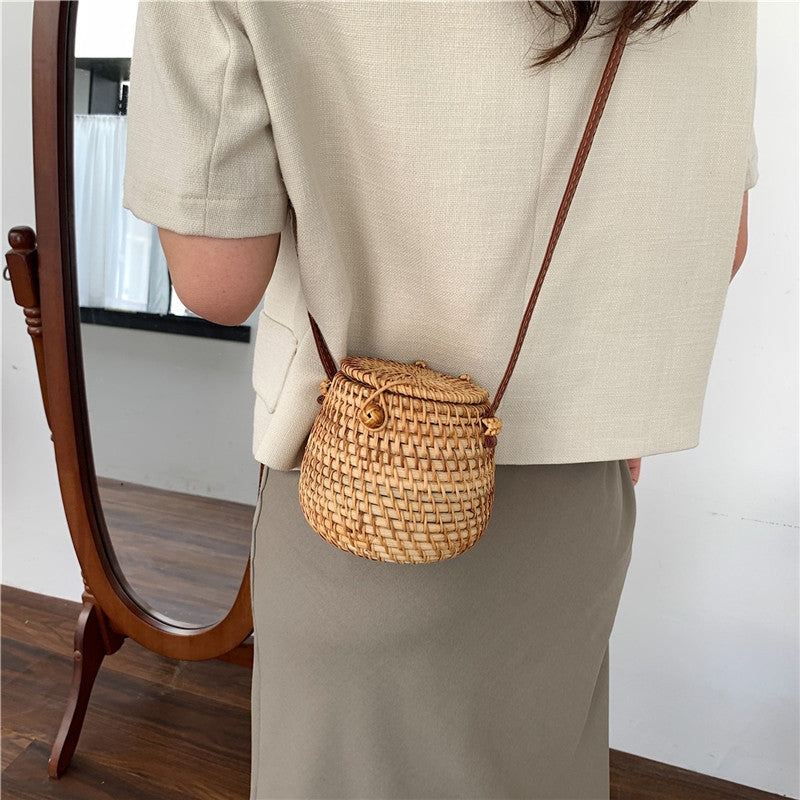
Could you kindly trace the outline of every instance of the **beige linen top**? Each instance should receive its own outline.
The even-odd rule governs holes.
[[[255,456],[275,469],[296,468],[316,412],[319,383],[324,377],[305,314],[310,308],[337,359],[349,353],[410,361],[422,358],[438,371],[469,374],[493,394],[504,371],[612,39],[585,39],[571,57],[542,69],[526,69],[537,49],[554,41],[554,24],[529,2],[143,2],[137,28],[131,87],[125,203],[137,216],[179,233],[240,238],[283,231],[278,263],[261,312],[255,351]],[[707,378],[732,264],[743,192],[755,183],[755,154],[751,139],[755,64],[755,3],[702,2],[665,33],[636,37],[628,46],[529,331],[524,349],[498,414],[505,424],[497,448],[497,463],[552,463],[617,459],[696,446]],[[287,218],[287,194],[298,213],[299,264]]]

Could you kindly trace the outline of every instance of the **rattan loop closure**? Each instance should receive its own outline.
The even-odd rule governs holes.
[[[407,379],[395,381],[389,382],[381,386],[371,393],[364,403],[359,413],[359,420],[369,429],[375,431],[385,428],[388,421],[389,416],[387,408],[381,402],[383,393],[395,387],[407,384]],[[427,367],[423,362],[415,362],[415,365]]]

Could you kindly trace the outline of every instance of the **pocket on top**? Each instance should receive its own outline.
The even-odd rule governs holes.
[[[298,342],[292,330],[271,317],[263,309],[259,316],[254,358],[253,379],[254,389],[264,402],[269,413],[274,412],[283,390],[287,375],[297,350]]]

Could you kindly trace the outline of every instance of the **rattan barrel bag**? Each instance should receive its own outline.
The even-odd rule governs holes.
[[[422,360],[409,364],[368,357],[345,357],[337,367],[316,321],[309,315],[319,355],[328,378],[321,383],[320,410],[308,438],[300,471],[299,492],[302,511],[310,526],[328,542],[355,555],[374,560],[410,564],[434,562],[460,555],[478,541],[487,526],[493,506],[495,465],[494,452],[501,425],[496,412],[518,358],[537,299],[602,114],[627,40],[627,31],[621,28],[616,35],[573,165],[535,285],[526,308],[509,364],[491,404],[488,391],[474,383],[468,375],[454,376],[431,370]]]

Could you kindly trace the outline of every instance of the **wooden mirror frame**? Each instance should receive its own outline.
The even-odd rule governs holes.
[[[36,226],[38,235],[29,228],[14,228],[9,234],[10,251],[5,255],[16,302],[22,306],[33,343],[46,417],[52,434],[59,482],[67,522],[84,581],[83,607],[75,633],[73,682],[67,708],[49,760],[49,776],[56,778],[65,771],[76,747],[93,683],[104,657],[117,651],[127,637],[163,656],[185,660],[220,658],[252,667],[253,647],[248,638],[253,631],[250,590],[250,561],[246,565],[236,597],[226,616],[216,624],[194,627],[168,621],[141,607],[120,569],[109,538],[95,475],[85,390],[75,263],[72,137],[74,46],[78,1],[35,0],[33,17],[32,46],[33,149]]]

